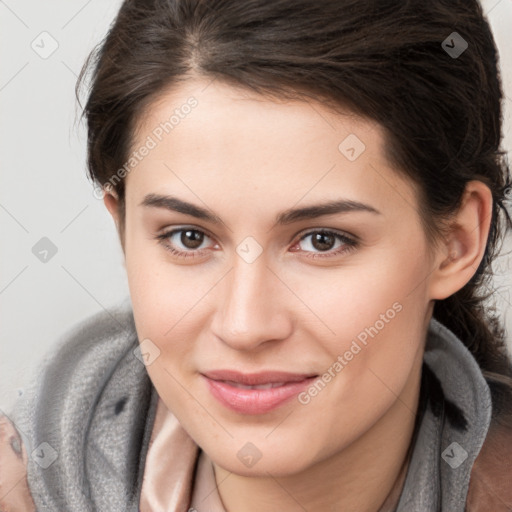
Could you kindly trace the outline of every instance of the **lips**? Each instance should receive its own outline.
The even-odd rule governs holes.
[[[204,372],[203,374],[210,379],[220,381],[227,381],[247,386],[254,386],[272,384],[282,384],[292,382],[300,382],[307,378],[317,376],[314,374],[299,374],[280,371],[266,371],[255,373],[243,373],[232,370],[214,370],[212,371]]]
[[[233,386],[242,389],[268,389],[278,387],[280,387],[286,384],[285,382],[273,383],[262,384],[256,385],[247,385],[232,381],[227,380],[229,381],[221,381]]]
[[[279,371],[268,371],[250,374],[246,374],[230,370],[215,370],[202,374],[212,395],[223,405],[230,409],[242,414],[263,414],[272,410],[285,403],[298,394],[312,382],[319,375],[305,374],[296,374]]]

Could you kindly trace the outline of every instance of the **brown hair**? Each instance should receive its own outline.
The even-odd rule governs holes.
[[[420,192],[420,211],[428,238],[434,240],[441,233],[442,221],[458,210],[467,181],[480,180],[490,188],[493,198],[491,229],[484,258],[470,282],[452,296],[435,304],[434,315],[467,345],[490,383],[496,415],[509,398],[512,367],[506,351],[504,330],[494,310],[484,302],[491,296],[481,291],[491,281],[490,265],[497,252],[503,229],[512,226],[512,222],[504,204],[511,180],[505,153],[500,150],[503,96],[497,62],[498,54],[490,28],[477,0],[368,0],[166,0],[125,0],[105,39],[89,57],[77,82],[77,96],[88,72],[92,71],[90,92],[84,111],[88,126],[88,166],[90,177],[103,187],[127,159],[137,122],[147,106],[168,88],[195,75],[210,77],[272,97],[321,100],[335,109],[341,107],[379,123],[384,129],[388,162],[412,181]],[[119,199],[122,237],[124,220],[124,181],[120,179],[115,188]],[[449,55],[445,41],[452,47],[464,40],[468,46],[459,56]]]

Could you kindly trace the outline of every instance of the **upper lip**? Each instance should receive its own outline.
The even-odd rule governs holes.
[[[317,376],[314,374],[300,374],[281,371],[264,371],[256,373],[243,373],[232,370],[211,370],[213,371],[203,372],[203,375],[213,380],[230,381],[246,385],[258,385],[270,383],[277,383],[296,382],[304,380],[304,379]]]

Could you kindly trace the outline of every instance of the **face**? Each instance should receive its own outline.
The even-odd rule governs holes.
[[[318,102],[272,100],[221,83],[194,80],[168,92],[148,109],[136,132],[132,165],[126,177],[125,260],[138,337],[149,351],[147,370],[162,400],[196,442],[216,464],[240,475],[289,474],[299,472],[344,450],[365,435],[394,408],[418,374],[430,309],[428,290],[429,249],[418,213],[418,203],[414,188],[389,166],[384,156],[384,140],[379,125],[350,114],[335,114]],[[273,389],[247,389],[224,381],[237,380],[247,384],[275,382]],[[222,375],[204,375],[217,370],[232,370],[244,375]],[[259,381],[242,380],[246,374],[261,374]],[[261,372],[285,372],[292,375],[268,375]],[[249,457],[260,459],[251,465]]]

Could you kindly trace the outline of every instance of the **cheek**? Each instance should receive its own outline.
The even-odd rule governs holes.
[[[414,337],[414,332],[409,330],[418,326],[418,319],[421,326],[428,307],[428,302],[425,291],[428,272],[428,261],[419,255],[412,259],[409,254],[389,248],[367,258],[352,267],[343,268],[330,272],[320,279],[309,280],[309,287],[302,282],[303,276],[295,276],[295,289],[301,290],[302,297],[307,297],[307,304],[320,317],[331,332],[332,336],[322,336],[327,342],[331,353],[348,350],[352,339],[358,339],[362,344],[374,338],[384,339],[389,347],[400,346],[404,331]]]
[[[312,309],[325,312],[327,322],[335,334],[331,336],[324,336],[324,345],[330,355],[330,373],[336,375],[332,380],[332,394],[324,405],[328,406],[328,401],[334,401],[341,410],[346,407],[358,409],[360,419],[374,413],[367,410],[368,403],[388,405],[401,393],[412,369],[420,356],[424,335],[423,328],[428,306],[425,277],[428,272],[428,261],[420,256],[414,259],[404,253],[391,252],[384,258],[376,258],[373,262],[361,267],[361,271],[347,272],[346,277],[338,280],[339,284],[329,298],[324,297],[321,303],[312,304]]]
[[[146,343],[157,356],[151,364],[147,366],[147,370],[155,385],[160,382],[167,388],[172,387],[173,380],[171,375],[175,374],[180,362],[186,359],[186,354],[193,349],[189,339],[195,334],[189,330],[193,326],[194,312],[193,307],[197,299],[198,290],[192,284],[180,271],[167,262],[162,254],[163,249],[155,248],[153,242],[141,239],[139,243],[127,236],[126,253],[126,268],[137,335],[141,343]]]
[[[178,412],[185,406],[185,411],[195,408],[189,397],[183,390],[189,386],[189,378],[197,372],[198,350],[198,344],[214,306],[211,291],[222,275],[206,265],[177,265],[171,261],[164,248],[158,246],[156,242],[132,235],[127,237],[126,260],[126,268],[137,334],[141,343],[148,343],[158,355],[146,368],[151,379],[158,392],[168,407]]]
[[[169,331],[192,306],[197,297],[197,292],[187,273],[181,270],[185,267],[177,267],[170,262],[165,250],[157,241],[152,239],[141,227],[138,232],[128,231],[126,237],[126,244],[125,261],[128,281],[133,308],[139,335],[146,337],[153,337],[158,340],[164,339]]]
[[[187,387],[187,381],[182,377],[193,371],[192,365],[194,345],[193,340],[198,338],[199,334],[194,318],[193,304],[197,299],[186,284],[179,280],[171,273],[160,272],[158,268],[149,266],[137,266],[137,271],[130,272],[128,269],[135,324],[141,348],[146,344],[155,355],[150,364],[146,365],[146,370],[159,395],[171,411],[180,410],[184,403],[186,409],[194,405],[188,403],[188,395],[184,391]]]
[[[202,323],[198,321],[199,307],[195,306],[200,296],[200,290],[188,279],[184,279],[179,273],[175,272],[169,267],[168,272],[160,271],[156,266],[148,266],[142,269],[138,266],[136,271],[131,272],[127,269],[134,316],[137,332],[140,340],[148,338],[157,346],[161,353],[161,359],[172,366],[175,361],[183,358],[185,354],[191,351],[193,346],[191,342],[196,336]]]

